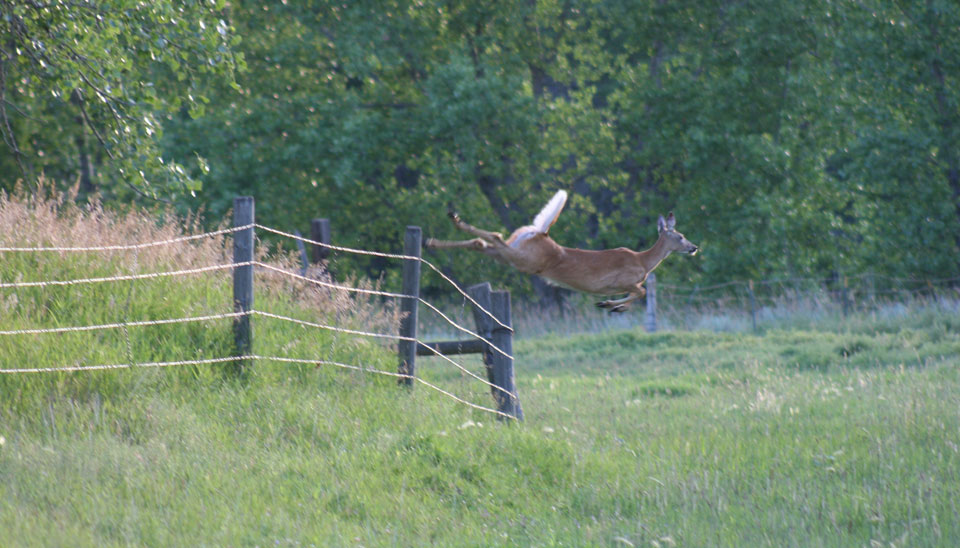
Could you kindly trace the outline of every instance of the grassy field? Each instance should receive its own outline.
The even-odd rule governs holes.
[[[243,377],[222,366],[0,376],[0,544],[7,546],[705,546],[956,546],[960,541],[960,321],[955,303],[916,305],[895,315],[869,312],[841,321],[800,322],[759,333],[682,331],[647,334],[635,327],[611,327],[577,335],[575,326],[542,329],[515,342],[517,382],[527,421],[508,425],[420,386],[409,392],[389,379],[355,371],[258,363]],[[98,323],[114,318],[174,317],[223,311],[230,285],[215,277],[121,285],[80,292],[2,289],[0,329]],[[106,333],[0,337],[0,366],[163,360],[230,352],[228,320]],[[308,355],[394,369],[391,348],[255,317],[255,353],[266,355]],[[390,328],[395,312],[267,279],[258,295],[257,307],[307,319]],[[225,252],[222,240],[173,255],[88,261],[66,256],[2,258],[0,279],[38,279],[214,260]],[[437,358],[419,362],[424,378],[482,405],[491,403],[488,390]],[[100,242],[126,222],[115,218],[112,228],[87,239]],[[0,203],[0,221],[21,210]],[[74,213],[79,227],[100,218]],[[481,364],[470,358],[463,362],[479,373]],[[57,244],[55,234],[38,240]]]

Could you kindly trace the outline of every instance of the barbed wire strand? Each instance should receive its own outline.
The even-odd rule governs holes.
[[[918,278],[905,278],[876,274],[864,273],[844,276],[836,279],[832,278],[807,278],[801,277],[762,279],[754,280],[754,285],[768,285],[798,283],[814,283],[822,285],[841,281],[844,277],[850,280],[856,279],[858,280],[881,279],[893,282],[921,284],[944,284],[960,282],[960,276],[954,277],[922,279]],[[684,286],[658,282],[658,288],[669,289],[678,294],[682,291],[694,293],[713,290],[736,285],[749,285],[749,281],[741,280],[730,281],[708,286]]]
[[[492,388],[500,391],[515,400],[516,396],[505,389],[492,383],[470,371],[462,365],[443,353],[418,339],[405,336],[368,332],[332,326],[289,317],[267,312],[253,310],[252,313],[259,316],[266,317],[310,327],[354,335],[388,339],[392,340],[412,342],[427,348],[437,356],[448,362],[465,374]]]
[[[165,367],[185,365],[202,365],[252,359],[258,358],[252,354],[242,356],[189,360],[185,360],[162,362],[141,362],[135,365],[127,364],[92,365],[64,366],[51,367],[31,368],[0,369],[0,374],[36,373],[57,372],[71,372],[100,370],[123,369],[151,367]]]
[[[413,298],[412,296],[397,293],[358,288],[330,283],[300,275],[259,261],[246,261],[174,271],[123,275],[106,277],[86,278],[67,280],[34,281],[24,282],[0,282],[0,288],[14,288],[64,286],[158,278],[201,273],[205,272],[230,269],[245,266],[256,266],[307,282],[329,288],[365,294],[397,298]],[[420,297],[416,297],[419,303],[434,311],[452,326],[461,331],[484,341],[495,351],[508,358],[512,357],[487,339],[472,331],[455,323],[435,306]]]
[[[155,368],[190,365],[205,365],[247,360],[324,365],[331,365],[342,368],[400,378],[412,378],[408,375],[385,371],[327,360],[311,360],[250,354],[241,356],[189,360],[145,362],[134,365],[130,364],[113,364],[30,368],[0,369],[0,374],[11,374],[88,371],[146,368]],[[418,377],[412,377],[414,381],[424,385],[460,403],[476,409],[513,419],[515,418],[505,413],[467,401],[433,384]]]
[[[427,266],[452,286],[471,303],[488,316],[502,328],[513,331],[511,327],[503,323],[494,315],[481,305],[461,288],[450,278],[429,261],[421,257],[364,250],[334,245],[317,241],[262,225],[256,224],[256,228],[278,235],[332,250],[376,257],[419,261]]]
[[[330,365],[341,368],[377,374],[403,379],[411,379],[432,389],[460,403],[473,408],[516,420],[517,418],[503,412],[467,401],[419,377],[371,368],[364,367],[328,360],[311,360],[295,358],[254,356],[257,360],[274,361],[285,363],[294,363],[324,365]]]
[[[0,252],[86,252],[109,251],[138,250],[147,248],[184,242],[220,235],[233,233],[255,227],[254,223],[242,226],[227,228],[200,234],[183,236],[172,239],[135,244],[77,247],[62,247],[58,246],[46,247],[41,246],[35,247],[0,247]]]
[[[271,265],[257,261],[253,261],[254,265],[303,281],[324,287],[358,293],[397,298],[405,298],[409,299],[416,298],[418,302],[436,313],[453,327],[485,342],[494,350],[505,357],[512,359],[513,358],[486,338],[456,323],[436,307],[422,298],[398,293],[358,288],[336,284],[308,277]]]
[[[36,287],[63,286],[133,280],[158,278],[194,274],[213,271],[231,269],[238,267],[260,264],[255,261],[248,261],[234,263],[214,265],[183,270],[113,276],[109,277],[86,278],[67,280],[34,281],[26,282],[0,282],[0,288],[15,288]]]
[[[238,312],[169,319],[149,320],[82,326],[71,326],[51,328],[33,328],[14,330],[0,330],[0,336],[32,334],[46,334],[76,332],[90,331],[122,328],[125,325],[129,327],[137,327],[207,321],[251,315],[253,311]]]
[[[51,334],[73,332],[77,332],[147,326],[206,321],[255,315],[288,322],[304,326],[360,336],[412,342],[427,348],[437,356],[448,362],[465,374],[492,388],[503,392],[512,398],[516,397],[505,389],[494,384],[472,372],[459,363],[418,339],[404,336],[370,332],[337,327],[257,310],[172,319],[137,321],[85,326],[74,326],[54,328],[10,330],[0,330],[0,336],[6,336],[32,334]]]

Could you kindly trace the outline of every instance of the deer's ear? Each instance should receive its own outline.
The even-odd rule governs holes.
[[[658,218],[657,226],[658,230],[658,232],[662,232],[667,228],[667,224],[663,216],[661,214]]]
[[[676,224],[676,220],[674,215],[673,212],[670,212],[666,220],[666,225],[667,229],[672,230],[674,229]]]

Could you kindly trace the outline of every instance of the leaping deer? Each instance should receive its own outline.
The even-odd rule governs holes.
[[[586,250],[561,246],[547,235],[548,230],[556,221],[566,202],[567,193],[560,189],[535,218],[532,225],[521,227],[504,240],[501,234],[482,230],[465,223],[456,212],[450,211],[449,216],[457,228],[477,237],[471,240],[447,241],[430,238],[425,243],[429,248],[466,248],[479,251],[524,273],[539,275],[558,285],[596,295],[611,295],[627,293],[626,297],[598,302],[597,306],[615,312],[624,311],[630,302],[645,295],[646,291],[642,285],[649,274],[673,251],[694,255],[699,249],[675,229],[676,220],[672,212],[665,218],[661,215],[658,219],[659,240],[649,249],[639,253],[623,247],[605,250]]]

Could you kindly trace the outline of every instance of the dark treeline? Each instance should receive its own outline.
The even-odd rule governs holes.
[[[951,1],[597,1],[416,2],[234,1],[214,6],[164,0],[145,6],[129,0],[65,3],[0,0],[0,124],[5,142],[0,167],[4,188],[43,174],[117,202],[171,200],[180,208],[203,209],[212,224],[223,218],[236,194],[255,195],[259,222],[306,232],[311,217],[330,217],[337,243],[398,252],[405,224],[421,225],[428,236],[454,237],[444,212],[450,202],[474,225],[507,232],[529,222],[558,187],[571,191],[571,199],[551,235],[570,246],[645,248],[656,239],[656,215],[675,211],[679,229],[703,249],[695,259],[671,258],[662,267],[661,278],[691,284],[790,276],[835,277],[867,271],[900,277],[943,278],[960,275],[960,39],[960,5]],[[550,297],[552,289],[464,251],[427,256],[466,284],[489,279]],[[395,277],[398,267],[343,258],[341,269]]]

